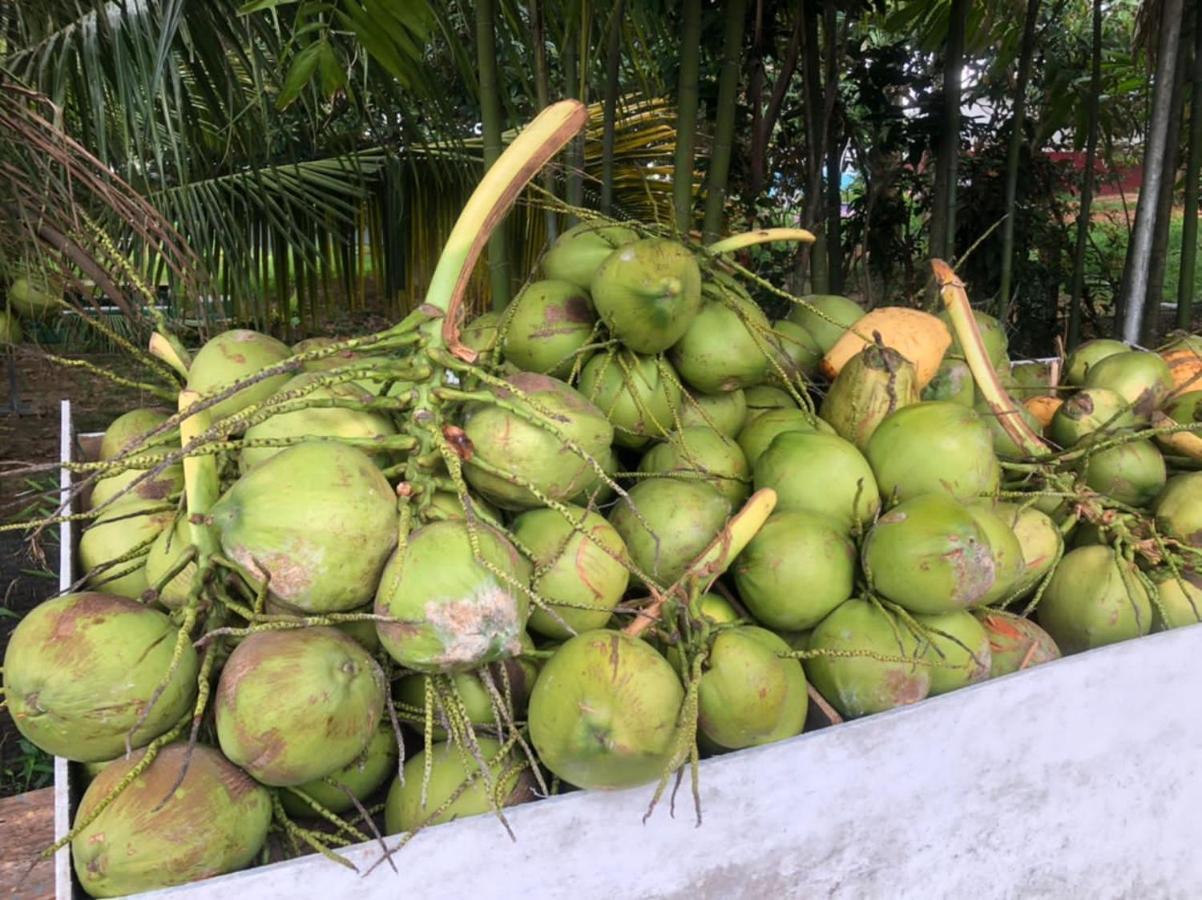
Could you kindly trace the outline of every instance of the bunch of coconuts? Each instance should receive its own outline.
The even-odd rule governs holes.
[[[94,896],[113,896],[206,878],[269,859],[401,834],[573,788],[612,789],[659,783],[691,761],[801,734],[814,699],[831,721],[867,715],[1093,647],[1196,621],[1202,611],[1202,473],[1191,471],[1200,394],[1190,391],[1197,339],[1182,339],[1161,355],[1087,344],[1057,373],[1008,360],[1001,326],[971,309],[954,276],[938,267],[947,309],[942,317],[893,306],[865,313],[847,297],[801,297],[787,320],[768,322],[749,291],[768,288],[723,254],[774,233],[701,248],[638,226],[589,220],[564,233],[505,312],[462,322],[462,288],[496,214],[584,120],[578,103],[550,106],[493,167],[450,237],[425,306],[382,334],[288,346],[262,333],[227,330],[191,354],[167,333],[157,335],[151,349],[180,373],[179,410],[131,410],[106,430],[95,460],[74,464],[84,516],[78,589],[35,608],[15,630],[3,665],[7,705],[23,736],[92,773],[69,836],[79,882]]]

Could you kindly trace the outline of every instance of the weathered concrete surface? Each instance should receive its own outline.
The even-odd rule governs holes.
[[[245,872],[170,893],[179,897],[330,898],[454,897],[505,898],[762,897],[932,898],[1196,897],[1202,895],[1202,854],[1198,853],[1202,799],[1202,720],[1194,699],[1202,650],[1202,625],[1095,651],[899,710],[709,762],[702,769],[703,827],[695,828],[686,789],[680,793],[675,820],[663,806],[646,825],[639,824],[651,790],[571,795],[514,809],[509,814],[516,844],[490,816],[461,821],[425,831],[397,856],[399,876],[382,864],[362,878],[316,857]],[[366,845],[349,854],[364,871],[379,858],[378,848]]]

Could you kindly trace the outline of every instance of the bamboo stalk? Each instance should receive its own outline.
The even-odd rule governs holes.
[[[676,138],[673,175],[673,195],[676,230],[685,235],[693,228],[693,181],[698,100],[698,82],[701,30],[701,0],[684,0],[677,105]]]
[[[1101,87],[1102,33],[1102,0],[1093,0],[1093,8],[1090,91],[1087,109],[1087,139],[1080,207],[1078,212],[1076,242],[1071,286],[1067,345],[1069,350],[1075,348],[1080,340],[1084,280],[1085,256],[1087,248],[1093,197],[1099,125],[1099,112]]]
[[[1185,196],[1179,281],[1177,288],[1177,327],[1188,331],[1192,324],[1193,303],[1198,244],[1199,193],[1202,189],[1198,182],[1202,167],[1202,12],[1195,10],[1194,23],[1194,55],[1192,75],[1192,93],[1190,109],[1190,128],[1185,180]]]
[[[495,35],[496,21],[495,0],[476,0],[476,31],[483,138],[484,172],[488,172],[501,154],[502,115],[497,72],[497,57]],[[508,251],[503,223],[498,222],[488,245],[489,277],[493,309],[499,310],[507,306],[510,298]]]
[[[744,26],[746,15],[746,0],[728,0],[725,6],[726,28],[724,38],[722,67],[720,72],[713,144],[706,186],[706,196],[703,226],[703,241],[714,241],[723,228],[724,208],[732,148]]]

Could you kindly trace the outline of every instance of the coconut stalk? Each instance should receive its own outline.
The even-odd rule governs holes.
[[[1166,175],[1164,170],[1166,143],[1172,111],[1172,92],[1178,60],[1184,0],[1164,0],[1161,9],[1160,30],[1151,117],[1143,160],[1143,180],[1138,200],[1134,227],[1128,247],[1127,258],[1119,301],[1121,309],[1122,339],[1130,343],[1138,343],[1146,304],[1151,254],[1156,223],[1156,210],[1161,184]]]
[[[686,234],[693,228],[693,180],[698,100],[698,81],[701,33],[701,0],[684,0],[683,7],[682,26],[673,176],[673,196],[676,230],[681,234]]]
[[[724,208],[734,133],[734,124],[741,63],[744,22],[746,15],[746,0],[728,0],[724,11],[726,27],[724,37],[722,65],[719,80],[713,144],[706,184],[706,198],[703,225],[703,241],[714,241],[723,228]]]
[[[1093,7],[1091,65],[1091,75],[1087,111],[1087,136],[1083,177],[1077,223],[1076,244],[1074,250],[1067,341],[1068,350],[1075,348],[1080,340],[1085,265],[1094,187],[1094,176],[1097,151],[1099,114],[1101,86],[1102,30],[1102,0],[1094,0]]]
[[[982,397],[1002,427],[1024,454],[1033,458],[1049,456],[1052,449],[1030,427],[1022,417],[1016,404],[1001,384],[992,365],[978,328],[963,284],[949,265],[941,260],[932,258],[931,266],[953,329],[962,348],[967,363]]]
[[[476,34],[483,137],[483,157],[485,174],[495,164],[501,153],[501,133],[503,128],[497,69],[495,0],[479,0],[476,4]],[[489,276],[493,309],[500,310],[507,307],[510,297],[508,252],[503,224],[498,223],[488,246]]]
[[[1013,271],[1018,174],[1025,116],[1026,95],[1034,51],[1036,26],[1040,8],[1040,0],[1028,0],[1025,16],[1013,103],[1012,121],[1008,147],[1005,176],[1004,220],[1002,226],[1002,254],[998,309],[998,318],[1004,325],[1009,315]]]

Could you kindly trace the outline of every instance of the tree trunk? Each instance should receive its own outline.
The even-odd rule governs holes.
[[[1041,0],[1028,0],[1020,49],[1020,56],[1013,103],[1012,126],[1008,148],[1005,177],[1005,217],[1002,227],[1002,254],[998,311],[998,318],[1005,324],[1009,313],[1013,272],[1018,173],[1022,143],[1027,89],[1034,50],[1036,28]]]
[[[687,234],[693,227],[693,182],[698,100],[698,83],[701,31],[701,0],[683,0],[682,37],[678,86],[676,134],[673,181],[673,191],[676,227],[681,234]]]
[[[1183,7],[1183,0],[1163,0],[1151,120],[1144,155],[1143,176],[1133,231],[1129,244],[1121,295],[1123,311],[1122,338],[1133,343],[1138,340],[1147,298],[1147,283],[1155,226],[1156,208],[1164,172],[1165,145],[1171,112],[1173,83],[1177,65]]]
[[[1074,256],[1074,263],[1070,292],[1070,301],[1067,343],[1070,350],[1076,347],[1080,340],[1085,263],[1090,225],[1098,137],[1101,84],[1102,38],[1102,0],[1093,0],[1092,44],[1091,57],[1091,80],[1087,111],[1087,137],[1084,168]]]
[[[824,28],[826,35],[826,66],[824,90],[825,98],[824,111],[826,123],[824,130],[826,177],[826,192],[825,205],[826,221],[825,232],[827,257],[827,292],[841,294],[843,289],[841,174],[842,141],[839,131],[838,76],[843,44],[838,31],[837,7],[829,2],[824,9]]]
[[[1148,347],[1154,345],[1159,327],[1161,305],[1164,295],[1164,284],[1175,190],[1175,177],[1179,161],[1179,146],[1187,70],[1185,63],[1187,50],[1184,35],[1179,43],[1179,60],[1174,77],[1169,125],[1166,135],[1163,167],[1164,173],[1157,198],[1155,227],[1150,255],[1147,295],[1147,300],[1141,325],[1141,343]]]
[[[566,96],[588,102],[583,95],[579,73],[579,58],[578,53],[580,34],[583,30],[583,23],[575,23],[573,13],[568,11],[563,48],[563,64]],[[583,206],[583,176],[584,158],[583,133],[573,138],[568,147],[567,154],[567,170],[565,191],[567,205],[576,208]],[[574,224],[576,219],[575,215],[568,215],[568,225]]]
[[[502,113],[497,76],[497,59],[495,37],[495,0],[476,0],[476,29],[483,138],[483,152],[484,170],[488,170],[501,154]],[[500,222],[488,242],[488,264],[493,309],[500,310],[508,304],[510,298],[509,265],[504,222]]]
[[[539,112],[549,104],[549,81],[546,52],[545,28],[542,12],[542,0],[529,0],[528,10],[530,21],[532,43],[534,52],[533,57],[536,101]],[[548,208],[545,212],[546,237],[548,245],[556,239],[558,230],[557,216],[554,210]],[[542,174],[543,189],[553,195],[555,191],[554,172],[548,167]]]
[[[780,114],[785,97],[798,65],[802,36],[802,17],[798,15],[788,41],[771,94],[751,138],[749,188],[751,199],[757,198],[767,185],[768,154],[767,149]]]
[[[824,293],[828,290],[825,236],[817,226],[823,219],[822,172],[825,156],[824,152],[825,136],[824,98],[821,90],[819,65],[821,58],[818,30],[817,0],[800,0],[799,11],[802,20],[803,60],[802,71],[806,133],[806,186],[801,224],[803,228],[817,232],[815,244],[801,246],[799,256],[799,267],[803,273],[808,271],[810,292]]]
[[[1185,197],[1179,281],[1177,287],[1177,327],[1184,330],[1191,329],[1192,321],[1198,242],[1199,193],[1202,189],[1198,182],[1202,167],[1202,13],[1195,9],[1194,24],[1194,56],[1191,80],[1192,86],[1190,128],[1184,190]]]
[[[971,0],[952,0],[949,16],[949,28],[944,63],[942,99],[943,103],[943,124],[936,161],[935,181],[930,230],[930,254],[951,261],[955,255],[956,198],[961,116],[963,54],[967,18]]]
[[[702,239],[707,243],[716,239],[723,229],[724,207],[732,147],[738,87],[740,74],[744,25],[746,14],[746,0],[728,0],[724,7],[725,15],[725,29],[722,66],[720,72],[712,151],[706,185],[706,197]]]
[[[601,190],[600,208],[604,215],[612,214],[614,179],[614,150],[616,115],[619,86],[619,68],[621,49],[622,21],[624,13],[624,0],[618,0],[611,12],[606,62],[606,75],[603,118]]]

